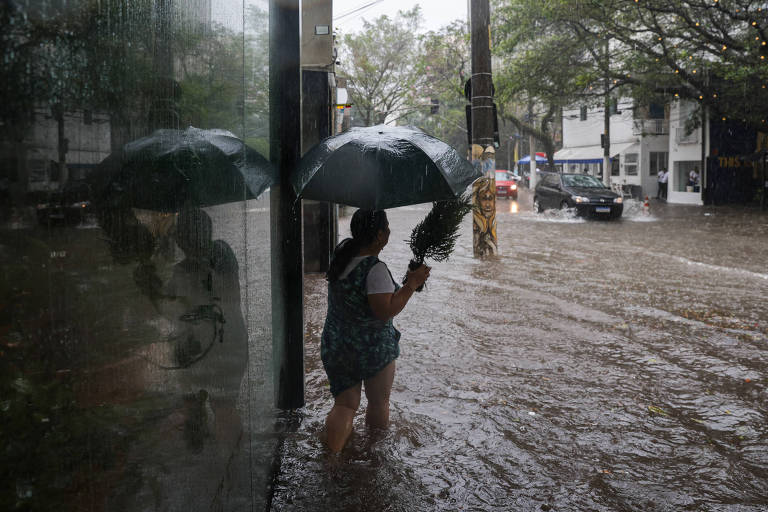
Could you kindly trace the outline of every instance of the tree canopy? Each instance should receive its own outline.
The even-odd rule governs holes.
[[[419,72],[417,60],[422,48],[421,37],[417,34],[422,14],[418,5],[410,10],[400,12],[393,18],[383,15],[370,22],[365,20],[362,32],[345,35],[340,46],[341,71],[349,80],[349,88],[350,98],[355,110],[360,113],[366,126],[383,123],[386,119],[402,115],[419,100],[419,92],[425,78]]]
[[[659,95],[664,102],[678,97],[690,99],[708,107],[715,115],[743,121],[758,129],[766,129],[767,110],[754,105],[768,105],[768,33],[768,4],[746,0],[553,0],[545,2],[526,0],[496,1],[497,53],[508,64],[507,73],[502,75],[506,93],[513,97],[526,93],[544,105],[558,101],[562,104],[589,97],[594,91],[603,94],[602,83],[644,102]],[[601,60],[600,47],[607,48],[608,54]]]

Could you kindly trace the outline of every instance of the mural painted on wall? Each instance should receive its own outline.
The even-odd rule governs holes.
[[[496,228],[495,151],[491,145],[484,149],[478,145],[472,145],[472,164],[485,175],[473,183],[473,203],[475,207],[473,211],[473,251],[475,256],[482,258],[498,254],[498,246]]]
[[[473,244],[475,257],[486,257],[496,255],[498,251],[496,229],[496,212],[495,183],[493,179],[486,177],[481,177],[473,185],[473,193],[474,203],[480,207],[473,210]]]

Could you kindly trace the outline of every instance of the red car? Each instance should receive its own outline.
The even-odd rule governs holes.
[[[518,183],[515,176],[505,170],[495,170],[496,196],[499,197],[504,197],[514,199],[516,200],[518,196]]]

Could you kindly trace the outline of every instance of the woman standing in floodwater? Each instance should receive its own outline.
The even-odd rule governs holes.
[[[321,356],[334,398],[334,405],[326,420],[327,444],[331,452],[340,452],[351,434],[354,416],[359,406],[363,383],[368,403],[365,422],[372,428],[387,428],[389,420],[389,399],[395,371],[395,360],[399,355],[400,332],[394,328],[392,320],[405,306],[417,288],[425,282],[431,269],[424,264],[409,273],[403,287],[398,286],[385,264],[378,259],[378,255],[388,242],[390,231],[385,211],[360,209],[353,214],[350,226],[352,237],[344,240],[336,247],[327,275],[328,285],[328,309],[321,342]]]

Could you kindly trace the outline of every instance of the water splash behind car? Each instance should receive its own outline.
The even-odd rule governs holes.
[[[542,176],[535,188],[534,197],[534,208],[536,212],[541,212],[547,209],[554,208],[564,209],[569,208],[575,208],[578,215],[583,216],[601,216],[613,219],[621,217],[623,210],[623,198],[607,187],[598,179],[593,176],[581,174],[568,174],[548,173]]]

